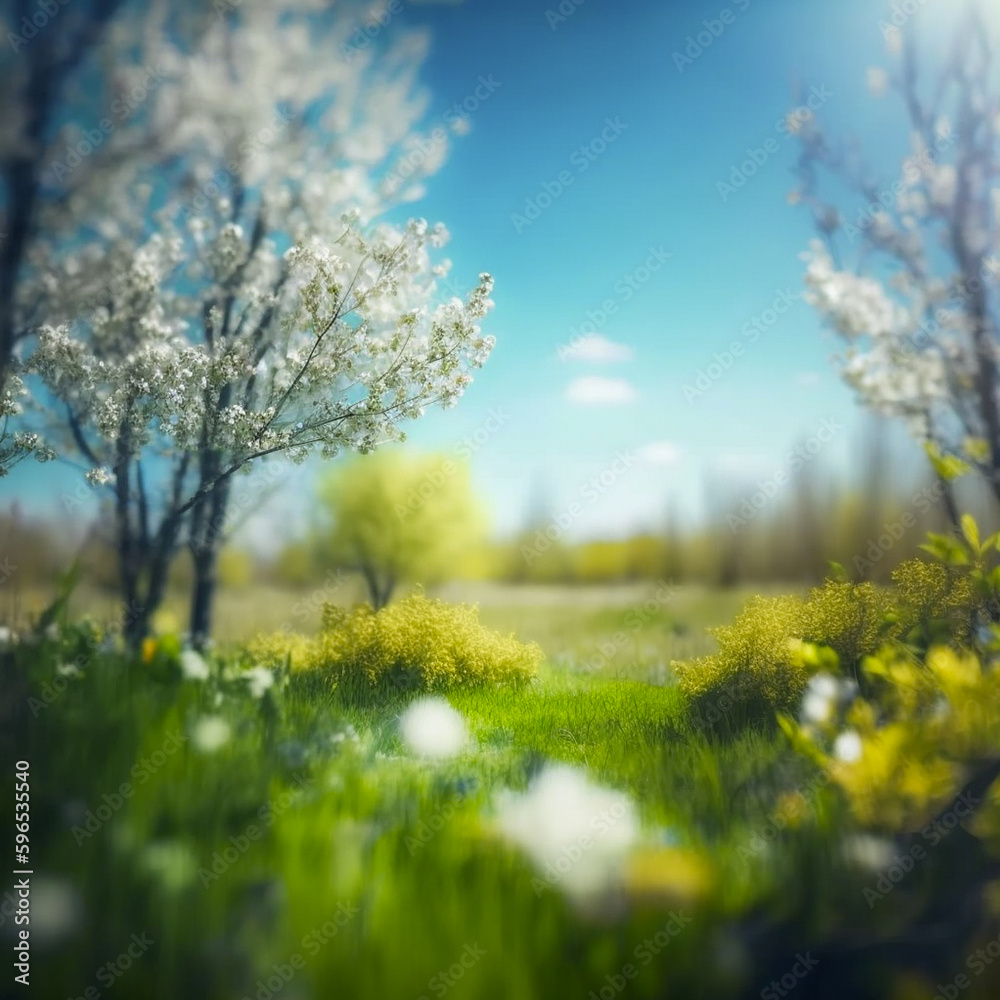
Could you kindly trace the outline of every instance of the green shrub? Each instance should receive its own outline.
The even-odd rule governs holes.
[[[819,669],[838,670],[853,676],[862,658],[875,653],[889,640],[925,643],[941,640],[941,628],[955,641],[963,641],[973,629],[980,604],[967,575],[956,572],[954,568],[915,560],[903,563],[895,570],[891,587],[828,580],[805,597],[754,598],[730,625],[712,631],[720,647],[714,655],[672,664],[683,692],[687,695],[695,719],[726,722],[725,729],[772,720],[777,712],[795,711],[810,676]]]
[[[366,604],[348,610],[328,604],[324,606],[321,633],[313,640],[286,634],[260,637],[249,646],[249,653],[265,664],[289,663],[293,670],[319,672],[340,687],[350,690],[437,690],[453,687],[524,683],[534,676],[543,654],[537,644],[524,644],[511,635],[505,636],[481,625],[476,607],[451,604],[417,593],[375,612]]]

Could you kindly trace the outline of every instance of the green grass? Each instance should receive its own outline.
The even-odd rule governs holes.
[[[668,918],[669,908],[638,908],[618,922],[579,914],[557,890],[537,895],[529,862],[497,837],[490,814],[498,790],[523,788],[546,759],[585,765],[597,780],[631,794],[647,828],[680,844],[738,844],[766,814],[768,798],[739,792],[779,758],[779,749],[755,736],[719,752],[685,728],[676,689],[551,672],[527,689],[455,692],[450,701],[468,720],[475,746],[456,760],[436,767],[411,758],[401,746],[395,723],[404,701],[356,707],[299,682],[255,702],[241,680],[179,681],[166,660],[146,666],[99,654],[47,708],[34,703],[18,735],[33,776],[33,848],[44,861],[45,878],[78,897],[81,907],[71,933],[54,941],[33,970],[45,996],[82,996],[99,966],[121,954],[133,933],[147,933],[156,944],[114,985],[117,996],[253,997],[256,979],[300,953],[306,962],[284,996],[414,997],[435,995],[432,978],[458,960],[467,944],[486,950],[454,989],[454,997],[586,997]],[[742,909],[763,887],[736,869],[677,946],[646,966],[631,995],[658,996],[662,980],[695,982],[715,910]],[[48,641],[18,653],[36,695],[73,649]],[[199,717],[219,713],[233,730],[230,742],[212,754],[198,751],[192,735]],[[186,738],[143,783],[133,767],[180,736]],[[132,793],[97,830],[87,831],[87,814],[113,804],[124,781]],[[336,918],[338,907],[358,910],[322,947],[311,933]],[[239,855],[213,878],[212,857],[232,846]],[[443,827],[424,843],[418,838],[438,816]],[[358,736],[341,739],[349,724]]]
[[[860,894],[873,877],[846,864],[839,845],[850,828],[841,803],[778,732],[751,729],[725,742],[692,726],[676,686],[637,679],[649,664],[623,646],[616,669],[589,671],[556,656],[527,687],[452,691],[447,697],[468,723],[472,744],[456,758],[436,765],[412,757],[399,738],[398,719],[409,697],[348,701],[308,677],[294,676],[257,699],[223,658],[208,681],[184,681],[166,652],[145,665],[113,653],[95,653],[83,629],[71,628],[60,638],[25,642],[2,656],[4,689],[16,711],[11,751],[32,766],[32,849],[38,875],[33,986],[38,996],[77,998],[93,985],[101,996],[222,1000],[257,1000],[349,997],[353,1000],[489,1000],[540,1000],[551,997],[754,998],[803,951],[866,933],[876,940],[883,921],[912,903],[904,890],[873,915]],[[543,767],[555,761],[584,768],[592,780],[629,796],[641,820],[646,864],[597,905],[580,906],[558,887],[539,888],[539,870],[498,832],[495,813],[500,796],[527,788]],[[580,649],[624,628],[641,600],[555,601],[541,615],[529,607],[482,603],[483,619],[549,645]],[[683,615],[704,619],[737,597],[683,592],[636,628],[637,648],[654,644],[662,657]],[[155,943],[110,986],[96,979],[98,971],[144,932]],[[223,718],[232,735],[214,752],[198,749],[195,733],[208,715]],[[805,803],[798,822],[780,829],[773,822],[791,796]],[[181,744],[147,775],[135,767],[173,740]],[[680,915],[687,924],[654,951],[646,944]],[[113,814],[92,831],[86,823],[111,800]],[[60,680],[58,665],[79,661],[80,677]],[[621,990],[616,985],[626,964],[636,968]],[[131,794],[115,802],[125,781]]]

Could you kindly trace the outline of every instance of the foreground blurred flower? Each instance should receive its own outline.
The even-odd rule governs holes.
[[[625,889],[630,899],[659,906],[696,905],[711,892],[715,879],[713,866],[708,856],[690,848],[650,846],[637,849],[629,855],[624,878]]]
[[[31,883],[31,941],[46,944],[55,943],[77,928],[80,924],[83,908],[79,894],[69,882],[61,879],[35,876]]]
[[[262,698],[264,694],[274,683],[274,676],[273,672],[265,667],[258,666],[244,672],[244,678],[248,681],[250,693],[256,699]]]
[[[230,725],[222,718],[218,716],[205,716],[198,720],[194,727],[192,739],[196,748],[207,753],[213,752],[227,743],[231,735]]]
[[[142,850],[140,864],[147,873],[159,880],[162,886],[169,891],[176,891],[184,888],[194,880],[197,869],[197,862],[189,847],[179,840],[163,840],[150,843]]]
[[[191,649],[187,649],[182,652],[180,659],[181,669],[183,675],[186,679],[199,680],[207,680],[209,676],[209,670],[207,664],[200,654]]]
[[[856,868],[874,871],[883,871],[891,865],[893,860],[893,842],[887,838],[865,833],[859,833],[844,838],[843,845],[843,850],[846,860]]]
[[[527,853],[544,877],[533,881],[537,892],[558,886],[569,894],[578,898],[591,896],[609,888],[620,876],[627,856],[636,842],[639,832],[638,819],[631,801],[622,793],[596,785],[584,770],[566,765],[547,766],[524,793],[503,792],[498,801],[498,824],[503,835]]]
[[[846,730],[837,737],[834,744],[834,756],[844,763],[854,763],[861,758],[863,751],[863,743],[859,734],[853,730]]]
[[[420,756],[436,759],[444,759],[455,756],[463,750],[468,742],[468,731],[463,717],[444,698],[430,697],[420,699],[412,703],[400,717],[400,733],[405,744],[410,751]]]
[[[858,692],[857,684],[852,680],[846,680],[827,673],[819,673],[811,677],[807,685],[801,705],[800,716],[803,724],[823,727],[832,723],[838,711],[850,703]]]

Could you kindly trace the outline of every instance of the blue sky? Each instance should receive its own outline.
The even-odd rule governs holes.
[[[859,439],[860,413],[828,362],[837,344],[819,325],[809,306],[798,300],[751,344],[740,332],[783,294],[802,292],[800,253],[812,235],[808,214],[786,205],[796,148],[776,125],[794,106],[797,87],[813,93],[831,130],[874,138],[875,154],[903,158],[905,144],[886,149],[886,113],[866,90],[866,69],[886,62],[877,6],[866,0],[803,3],[799,0],[751,0],[730,3],[731,22],[694,61],[679,68],[674,55],[725,8],[725,4],[585,0],[562,22],[546,17],[558,4],[542,2],[409,6],[408,19],[432,26],[434,41],[427,77],[438,109],[471,95],[481,75],[501,85],[470,117],[471,127],[434,183],[420,211],[449,223],[457,276],[468,283],[481,267],[496,274],[496,309],[487,326],[498,338],[496,351],[457,411],[430,416],[412,429],[412,442],[445,450],[481,425],[490,408],[501,408],[510,418],[476,453],[473,470],[502,528],[517,524],[539,479],[552,509],[563,510],[620,450],[669,441],[677,455],[670,464],[640,463],[573,525],[581,533],[613,533],[660,520],[669,495],[694,517],[701,510],[707,473],[740,480],[780,468],[788,449],[831,417],[844,426],[821,457],[831,467],[842,466]],[[558,350],[608,298],[616,308],[597,328],[602,336],[632,348],[632,360],[596,365],[558,359]],[[636,394],[630,403],[595,405],[567,402],[566,388],[579,377],[626,380]],[[745,342],[745,354],[697,398],[683,390],[734,340]],[[530,225],[515,220],[566,170],[573,180]],[[738,191],[719,192],[751,148],[768,157]],[[628,126],[591,162],[573,153],[600,136],[608,119]],[[643,285],[634,277],[654,247],[672,255]]]
[[[787,205],[796,147],[776,124],[796,106],[796,89],[814,93],[830,131],[867,138],[876,157],[896,166],[906,151],[904,137],[894,139],[892,98],[875,103],[866,90],[866,68],[887,62],[879,21],[883,8],[869,0],[744,0],[668,3],[645,0],[563,0],[564,21],[553,19],[558,0],[467,0],[463,3],[409,1],[397,19],[430,29],[433,45],[423,78],[431,97],[429,125],[489,80],[492,91],[469,116],[469,126],[415,211],[449,225],[456,283],[469,288],[481,269],[496,275],[495,308],[485,327],[498,338],[493,356],[457,409],[433,413],[408,428],[414,445],[449,452],[480,431],[472,462],[474,476],[501,532],[517,528],[532,497],[541,493],[554,514],[578,500],[587,482],[625,453],[627,470],[573,521],[571,535],[610,535],[659,524],[669,501],[693,518],[703,514],[706,477],[726,478],[737,488],[782,468],[789,449],[831,419],[841,428],[817,460],[830,469],[845,468],[862,429],[861,413],[828,362],[837,345],[798,295],[802,290],[800,253],[812,235],[808,214]],[[589,319],[594,330],[628,356],[596,364],[559,355]],[[45,495],[57,498],[71,480],[69,470],[52,468],[11,477],[6,493],[46,481]],[[684,392],[736,340],[745,352],[700,396]],[[742,187],[723,196],[719,188],[752,149],[767,156]],[[293,525],[310,491],[294,484],[269,509]],[[676,64],[707,19],[723,30],[688,64]],[[762,322],[754,342],[745,332],[756,318]],[[764,311],[792,299],[781,316]]]

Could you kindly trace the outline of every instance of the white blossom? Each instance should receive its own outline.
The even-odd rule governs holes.
[[[557,885],[573,897],[585,899],[611,887],[620,876],[626,859],[639,837],[639,821],[633,804],[625,794],[595,784],[583,769],[566,765],[553,765],[545,768],[523,793],[504,792],[497,801],[497,823],[503,835],[526,853],[550,886]]]
[[[458,755],[467,746],[469,737],[464,718],[445,699],[438,697],[426,697],[413,702],[400,717],[400,733],[404,743],[410,751],[420,756],[435,759],[446,759]]]

